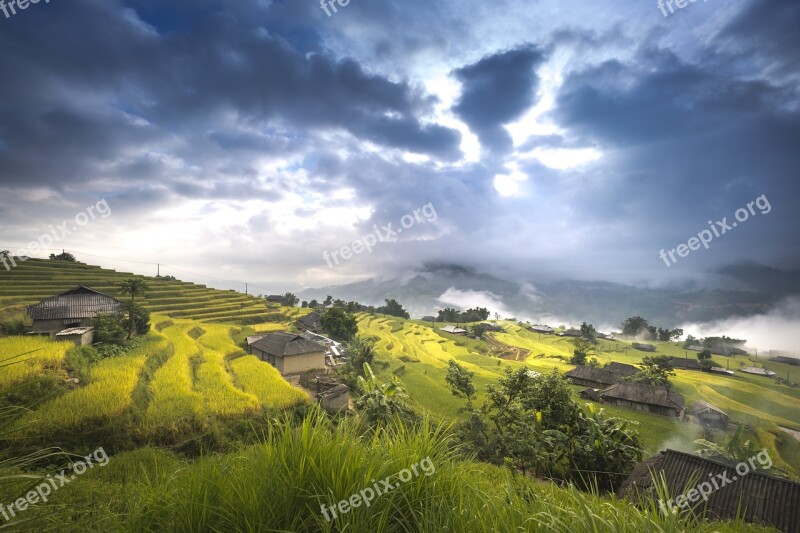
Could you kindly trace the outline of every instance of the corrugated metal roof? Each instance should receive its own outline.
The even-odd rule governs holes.
[[[717,407],[707,402],[701,400],[693,403],[689,405],[688,411],[692,414],[697,414],[709,411],[716,412],[723,415],[727,416],[727,414]]]
[[[98,313],[120,313],[123,309],[123,303],[116,299],[84,286],[80,286],[66,292],[44,300],[28,308],[28,313],[33,320],[49,320],[91,318],[96,317]]]
[[[56,337],[57,336],[82,335],[94,329],[93,327],[76,327],[74,328],[69,328],[56,333]]]
[[[683,396],[664,387],[635,383],[626,383],[623,382],[615,384],[600,392],[601,398],[614,398],[641,403],[658,406],[683,409],[685,404]]]
[[[663,472],[669,491],[670,497],[674,498],[702,482],[710,482],[715,478],[719,486],[725,478],[732,482],[711,492],[706,503],[700,498],[697,511],[701,513],[705,504],[708,516],[719,519],[735,519],[739,507],[744,520],[768,524],[788,533],[797,533],[800,529],[800,484],[760,472],[752,472],[741,476],[734,467],[693,455],[673,450],[666,450],[637,466],[619,490],[617,495],[638,501],[652,497],[657,498],[654,487],[651,473],[658,475]],[[760,461],[754,460],[754,464],[758,465]]]
[[[319,352],[324,352],[325,348],[318,344],[303,338],[299,335],[281,332],[279,333],[272,333],[257,341],[252,345],[259,350],[274,356],[288,356]]]

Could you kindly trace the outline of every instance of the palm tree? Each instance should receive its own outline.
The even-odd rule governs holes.
[[[120,284],[120,293],[124,295],[130,294],[131,298],[131,303],[133,303],[136,296],[140,296],[144,294],[148,287],[143,280],[134,278],[129,278]]]
[[[147,289],[147,285],[142,279],[128,278],[120,284],[120,293],[124,295],[128,293],[131,297],[130,304],[127,305],[128,317],[128,333],[127,337],[129,341],[133,335],[134,323],[134,300],[136,296],[143,295]]]

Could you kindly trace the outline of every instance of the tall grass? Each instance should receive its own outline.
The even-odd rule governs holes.
[[[285,418],[272,426],[261,443],[227,455],[207,457],[168,476],[156,476],[160,481],[130,487],[123,499],[127,506],[120,527],[126,531],[154,531],[189,532],[204,531],[259,532],[263,531],[452,532],[538,531],[547,532],[656,532],[767,531],[741,522],[715,523],[661,516],[657,508],[639,509],[625,502],[514,475],[502,468],[460,460],[450,445],[446,428],[425,423],[419,431],[379,432],[371,436],[361,435],[354,424],[346,422],[334,427],[316,410],[295,428]],[[362,505],[328,522],[321,512],[321,505],[332,506],[380,480],[395,475],[428,456],[436,469],[429,477],[421,473],[373,500],[369,508]]]
[[[90,371],[88,384],[47,402],[37,409],[21,417],[17,427],[26,426],[22,433],[28,435],[46,435],[58,431],[74,431],[90,427],[99,422],[107,422],[123,413],[132,403],[131,394],[139,378],[140,373],[147,359],[168,348],[166,341],[152,335],[128,356],[108,358],[94,365]]]
[[[51,342],[48,338],[40,337],[8,337],[0,339],[0,390],[22,382],[40,377],[45,372],[60,369],[67,350],[74,345],[70,342]]]

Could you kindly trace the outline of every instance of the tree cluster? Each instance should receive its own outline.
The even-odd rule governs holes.
[[[469,309],[463,312],[452,308],[447,308],[439,310],[437,320],[439,322],[453,322],[458,323],[479,322],[489,319],[490,313],[487,308],[477,308]]]
[[[643,340],[649,340],[670,341],[679,339],[684,333],[683,329],[678,328],[674,329],[663,328],[650,325],[647,320],[639,316],[635,316],[627,319],[621,324],[622,333],[626,336],[639,338]]]
[[[458,434],[463,446],[481,460],[496,464],[505,464],[524,474],[529,473],[542,477],[571,481],[584,488],[594,485],[603,490],[615,490],[642,457],[643,449],[636,432],[628,428],[629,421],[606,417],[601,409],[598,413],[591,405],[584,411],[572,398],[572,393],[568,383],[556,370],[546,375],[536,375],[523,368],[517,370],[507,369],[497,385],[488,387],[486,401],[477,409],[474,405],[475,388],[472,382],[473,374],[454,361],[450,361],[446,379],[454,396],[465,399],[470,418],[458,426]]]

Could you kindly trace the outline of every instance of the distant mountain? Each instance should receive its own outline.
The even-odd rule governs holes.
[[[585,320],[600,325],[617,325],[626,318],[635,315],[643,316],[653,324],[669,328],[685,322],[707,322],[718,319],[755,315],[769,311],[783,298],[800,291],[798,272],[784,272],[774,268],[751,264],[731,266],[719,272],[720,278],[729,288],[691,289],[663,289],[643,288],[614,283],[571,280],[504,280],[461,265],[445,264],[427,264],[409,276],[382,281],[374,280],[302,291],[298,295],[302,300],[323,299],[328,295],[348,301],[353,300],[369,305],[383,304],[384,299],[395,298],[414,316],[435,314],[435,310],[444,307],[468,307],[481,306],[500,311],[501,315],[527,320],[578,323]]]

